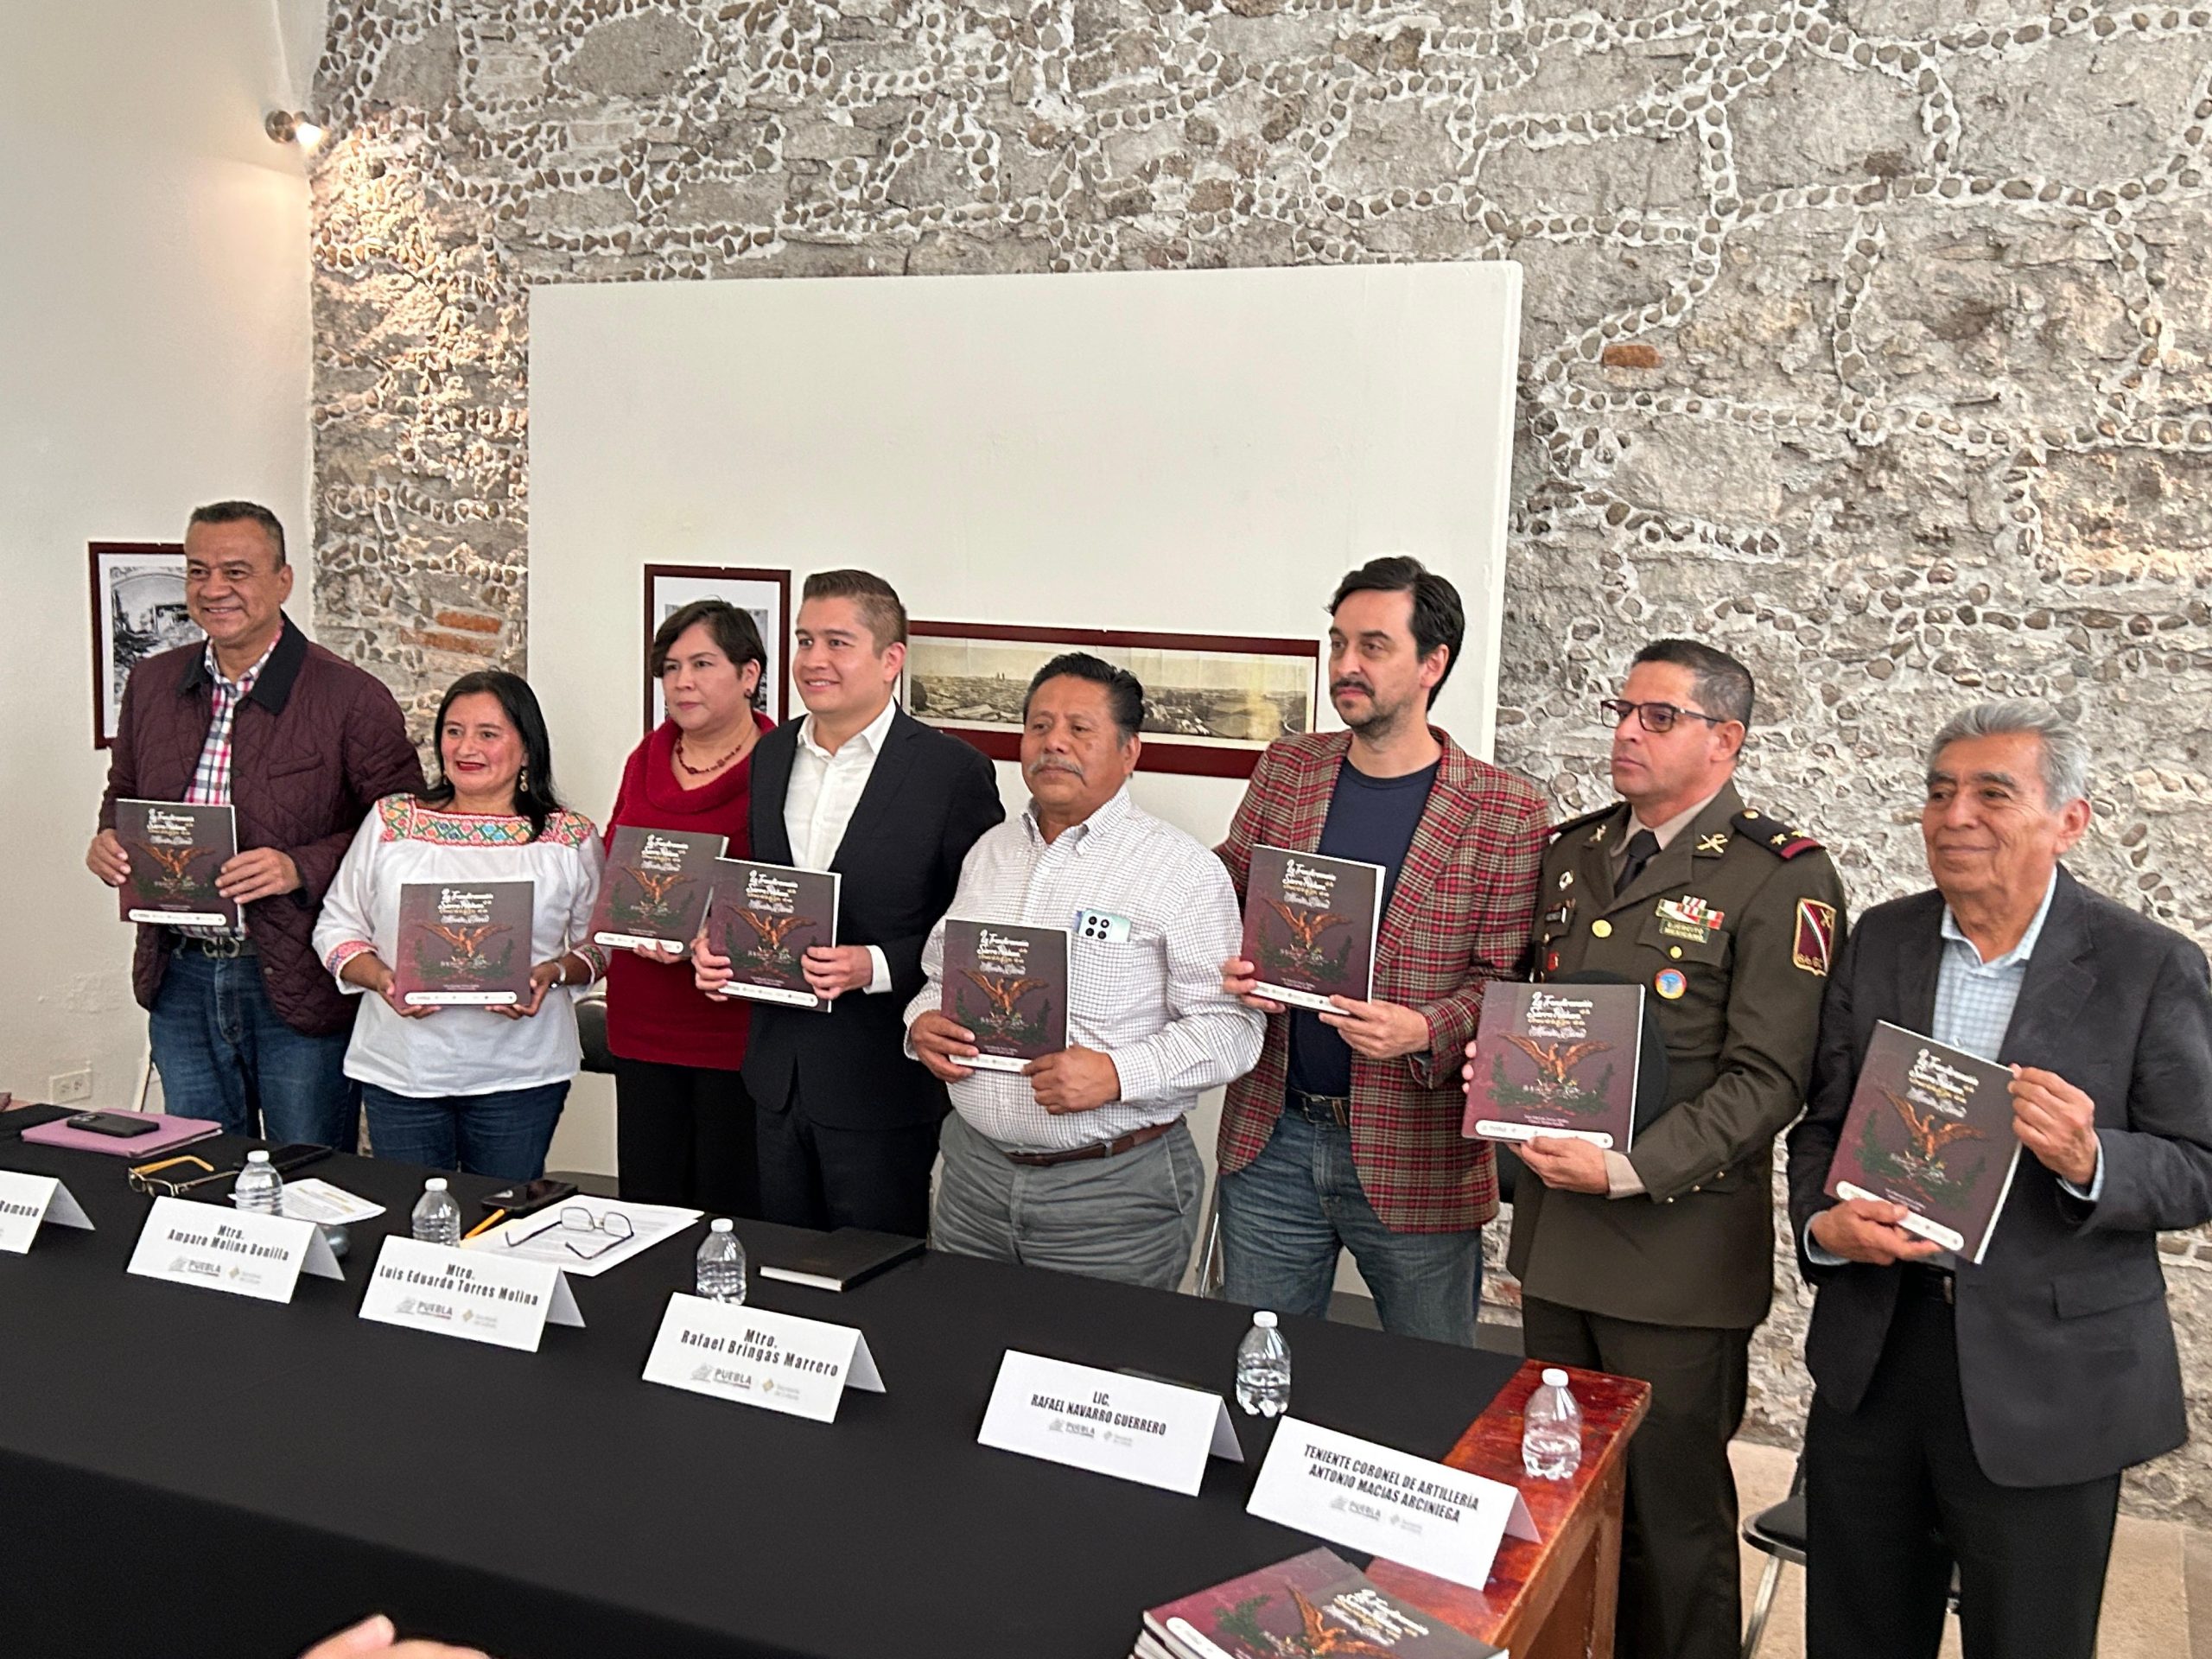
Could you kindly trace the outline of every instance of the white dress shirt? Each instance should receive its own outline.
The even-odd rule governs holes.
[[[829,872],[873,772],[899,709],[895,698],[865,728],[831,753],[816,741],[816,716],[808,715],[802,724],[785,796],[784,820],[795,865],[815,872]],[[887,957],[878,945],[866,945],[874,968],[867,994],[884,994],[892,988]]]
[[[1135,808],[1125,787],[1084,821],[1047,842],[1037,823],[1033,802],[1019,819],[991,828],[966,855],[950,918],[1070,929],[1069,1043],[1107,1053],[1119,1075],[1122,1097],[1097,1109],[1053,1115],[1037,1103],[1029,1077],[984,1069],[948,1086],[952,1104],[966,1122],[1005,1151],[1052,1152],[1075,1149],[1179,1118],[1205,1090],[1240,1077],[1255,1065],[1265,1033],[1264,1016],[1222,992],[1220,963],[1241,951],[1242,925],[1234,890],[1219,857],[1186,834]],[[906,1009],[906,1024],[942,1004],[944,922],[931,929],[921,961],[928,982]],[[1127,925],[1125,939],[1088,939],[1077,933],[1077,917],[1088,910]]]

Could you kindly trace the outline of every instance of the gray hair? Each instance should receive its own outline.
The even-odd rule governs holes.
[[[1984,737],[2028,733],[2040,739],[2039,769],[2047,806],[2055,810],[2075,798],[2088,798],[2091,756],[2088,745],[2074,724],[2050,705],[2026,700],[1993,700],[1977,703],[1952,716],[1938,729],[1927,751],[1927,767],[1932,774],[1944,749],[1955,742]]]

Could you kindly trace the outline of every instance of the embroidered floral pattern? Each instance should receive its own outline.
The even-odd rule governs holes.
[[[410,794],[388,795],[378,805],[383,842],[411,839],[447,846],[483,847],[532,845],[529,819],[521,817],[480,815],[437,810],[422,806]],[[588,818],[564,809],[549,817],[540,842],[572,847],[582,846],[594,837],[595,830]]]

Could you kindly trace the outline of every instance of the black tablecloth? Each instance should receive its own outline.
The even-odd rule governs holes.
[[[31,1254],[0,1262],[0,1652],[73,1659],[276,1659],[368,1612],[510,1659],[800,1656],[818,1659],[931,1659],[951,1655],[1121,1659],[1146,1607],[1311,1547],[1312,1540],[1243,1513],[1270,1430],[1234,1412],[1249,1462],[1213,1461],[1195,1499],[977,1446],[974,1440],[1005,1348],[1172,1377],[1228,1393],[1248,1308],[932,1253],[842,1295],[754,1279],[757,1305],[862,1328],[889,1393],[848,1391],[836,1423],[821,1425],[644,1383],[639,1376],[671,1290],[689,1288],[699,1226],[599,1278],[572,1281],[588,1328],[548,1327],[540,1353],[523,1354],[359,1320],[355,1315],[383,1234],[404,1229],[422,1171],[342,1156],[306,1171],[391,1207],[355,1230],[344,1285],[303,1276],[289,1307],[129,1276],[124,1268],[149,1205],[125,1187],[122,1160],[3,1143],[0,1166],[63,1176],[99,1230],[44,1227]],[[1300,1415],[1422,1455],[1441,1457],[1515,1369],[1509,1357],[1288,1318]],[[741,1223],[756,1263],[800,1235]],[[494,1183],[454,1177],[467,1214]],[[245,1144],[225,1141],[194,1147],[221,1165]]]

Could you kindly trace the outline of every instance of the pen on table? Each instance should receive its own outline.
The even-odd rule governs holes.
[[[504,1209],[494,1209],[484,1219],[463,1236],[464,1240],[477,1237],[508,1217],[509,1211]]]

